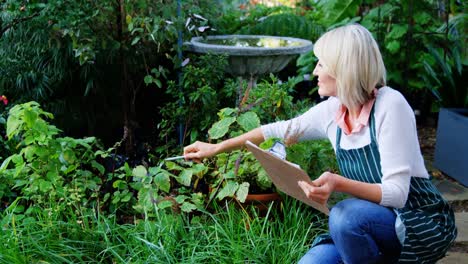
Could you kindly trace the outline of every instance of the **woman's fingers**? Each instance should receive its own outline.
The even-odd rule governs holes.
[[[303,181],[299,181],[298,184],[304,192],[307,197],[313,200],[322,204],[326,203],[327,199],[328,201],[328,196],[326,191],[325,191],[323,186],[314,186],[310,183]]]
[[[184,148],[184,155],[186,160],[192,160],[198,163],[199,163],[205,158],[207,158],[213,156],[214,152],[214,145],[208,143],[197,141],[196,142]]]

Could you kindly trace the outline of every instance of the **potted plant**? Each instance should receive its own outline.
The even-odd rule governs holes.
[[[222,153],[216,156],[213,163],[215,167],[211,175],[211,195],[219,199],[223,199],[227,197],[234,197],[241,202],[245,202],[249,194],[256,193],[276,193],[270,180],[265,171],[249,151],[245,149],[233,151],[229,153]],[[218,113],[219,121],[214,124],[208,132],[211,140],[217,140],[226,137],[232,137],[246,132],[260,126],[260,121],[256,113],[252,111],[247,111],[243,112],[237,108],[224,108]],[[264,148],[267,148],[272,145],[271,140],[260,145]]]

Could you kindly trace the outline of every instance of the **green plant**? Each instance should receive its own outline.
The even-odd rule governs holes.
[[[463,21],[466,21],[466,15],[454,5],[441,5],[439,1],[421,0],[406,2],[392,0],[382,4],[377,3],[363,16],[361,23],[374,33],[381,47],[388,74],[387,78],[390,85],[402,90],[409,100],[413,107],[425,111],[429,112],[432,104],[433,111],[448,101],[461,105],[467,96],[461,76],[466,55],[463,50],[464,36]],[[427,98],[435,94],[436,102],[432,103],[435,97]],[[455,84],[458,80],[459,84]]]
[[[183,211],[181,212],[189,213],[195,210],[202,210],[204,207],[204,195],[198,190],[197,186],[200,179],[202,179],[207,169],[203,164],[188,164],[182,165],[172,162],[163,162],[159,166],[146,168],[142,166],[138,166],[132,170],[133,181],[129,184],[134,190],[138,191],[138,201],[133,207],[137,212],[145,214],[145,217],[154,217],[157,210],[168,208],[176,212]]]
[[[290,12],[285,13],[272,14],[262,18],[262,20],[254,26],[249,27],[245,27],[238,33],[245,34],[269,35],[278,36],[282,36],[295,37],[315,41],[322,34],[324,30],[323,26],[317,24],[303,16]]]
[[[78,208],[95,202],[99,195],[101,179],[95,175],[104,173],[104,167],[95,161],[94,149],[99,149],[99,144],[95,138],[74,139],[67,137],[58,137],[60,130],[54,126],[47,123],[45,118],[53,118],[53,115],[42,110],[37,102],[29,102],[12,107],[9,112],[6,132],[8,139],[16,139],[18,144],[14,154],[5,159],[0,167],[0,174],[2,178],[2,184],[5,184],[20,196],[24,197],[29,203],[28,211],[33,210],[40,210],[40,207],[50,203],[57,203],[61,202]],[[6,197],[3,193],[1,199],[6,202],[11,202],[15,197]]]
[[[468,19],[468,15],[464,14],[459,14],[450,18],[448,22],[437,29],[437,34],[431,43],[427,43],[426,47],[430,55],[423,60],[423,64],[427,74],[423,76],[425,83],[431,90],[437,99],[433,107],[437,110],[438,107],[468,107],[468,89],[466,89],[463,76],[466,76],[468,63],[465,45],[467,37],[463,35],[464,29],[463,24]],[[445,33],[448,35],[443,35]]]
[[[272,184],[265,172],[252,155],[245,150],[238,150],[230,153],[224,153],[217,156],[215,163],[215,169],[211,176],[215,179],[211,182],[214,189],[212,193],[220,200],[226,197],[237,197],[241,202],[245,201],[251,185],[255,185],[259,190],[270,188]],[[252,111],[241,112],[238,108],[224,108],[218,113],[219,119],[210,129],[208,132],[211,140],[216,140],[221,138],[239,135],[258,127],[260,125],[260,121],[256,113]]]
[[[290,94],[300,78],[292,78],[282,84],[272,73],[268,79],[262,81],[252,88],[251,83],[246,87],[243,87],[243,95],[237,108],[225,108],[220,110],[218,114],[219,120],[208,130],[209,140],[217,140],[234,137],[249,131],[260,126],[260,121],[268,123],[284,119],[288,119],[293,117],[305,109],[303,104],[298,104],[299,108],[292,103],[293,98]],[[222,199],[226,197],[236,197],[239,201],[244,202],[248,193],[271,191],[273,186],[265,171],[249,151],[242,149],[226,153],[220,154],[214,158],[214,168],[211,173],[209,181],[213,188],[211,196],[216,195],[217,199]],[[268,148],[272,146],[274,140],[270,140],[261,144],[261,147]]]
[[[137,219],[121,224],[118,217],[112,214],[107,214],[95,208],[84,209],[77,213],[70,211],[65,215],[45,207],[28,218],[18,212],[18,204],[12,204],[0,212],[0,223],[2,227],[0,239],[0,263],[34,263],[38,262],[63,263],[212,263],[214,259],[221,263],[295,263],[309,248],[311,242],[318,233],[326,231],[326,218],[298,201],[285,197],[281,211],[272,205],[265,217],[260,217],[253,211],[240,209],[233,204],[216,204],[212,212],[201,212],[196,215],[176,214],[169,213],[164,210],[157,210],[153,218]]]
[[[159,149],[158,152],[167,151],[168,148],[175,146],[177,137],[174,132],[177,130],[178,125],[182,124],[184,128],[182,132],[182,142],[178,142],[184,145],[185,140],[193,141],[205,132],[214,121],[217,112],[219,108],[225,106],[232,100],[233,90],[233,86],[227,85],[223,86],[225,76],[224,69],[227,65],[227,57],[223,55],[213,55],[209,54],[201,56],[189,58],[188,64],[183,67],[182,85],[180,87],[175,81],[169,81],[165,93],[172,99],[159,108],[162,116],[162,121],[158,124],[159,136],[165,139],[166,143],[164,149]],[[200,111],[205,114],[199,115]]]
[[[305,170],[312,179],[316,178],[326,171],[337,172],[339,171],[338,165],[336,159],[334,150],[331,144],[328,140],[313,140],[301,142],[292,145],[287,148],[287,156],[288,160],[301,166],[301,168]]]

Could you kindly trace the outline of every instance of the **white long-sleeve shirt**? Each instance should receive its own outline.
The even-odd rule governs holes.
[[[382,87],[378,92],[374,108],[374,117],[377,143],[380,155],[382,175],[382,181],[380,185],[382,192],[381,205],[396,208],[400,208],[405,205],[408,195],[411,177],[429,178],[420,149],[417,133],[415,117],[411,108],[401,93],[389,87]],[[304,131],[299,140],[307,140],[328,138],[336,152],[336,139],[337,125],[334,120],[341,102],[335,97],[330,97],[329,99],[318,104],[303,114],[289,121],[282,121],[262,126],[262,131],[265,139],[273,137],[278,138],[283,138],[291,121],[290,131]],[[348,135],[341,133],[341,148],[346,150],[360,148],[370,144],[370,126],[368,125],[359,132]]]

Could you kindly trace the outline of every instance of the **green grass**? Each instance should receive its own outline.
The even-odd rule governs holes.
[[[240,208],[235,203],[219,203],[212,212],[204,212],[193,216],[159,212],[154,219],[135,219],[132,224],[118,224],[115,216],[105,216],[91,210],[85,210],[78,212],[68,212],[65,218],[62,213],[44,209],[36,217],[25,218],[12,212],[12,207],[0,213],[2,228],[0,235],[0,263],[7,263],[294,263],[306,252],[312,239],[325,228],[325,218],[310,208],[287,196],[280,206],[271,206],[265,217],[260,217],[253,208]]]

